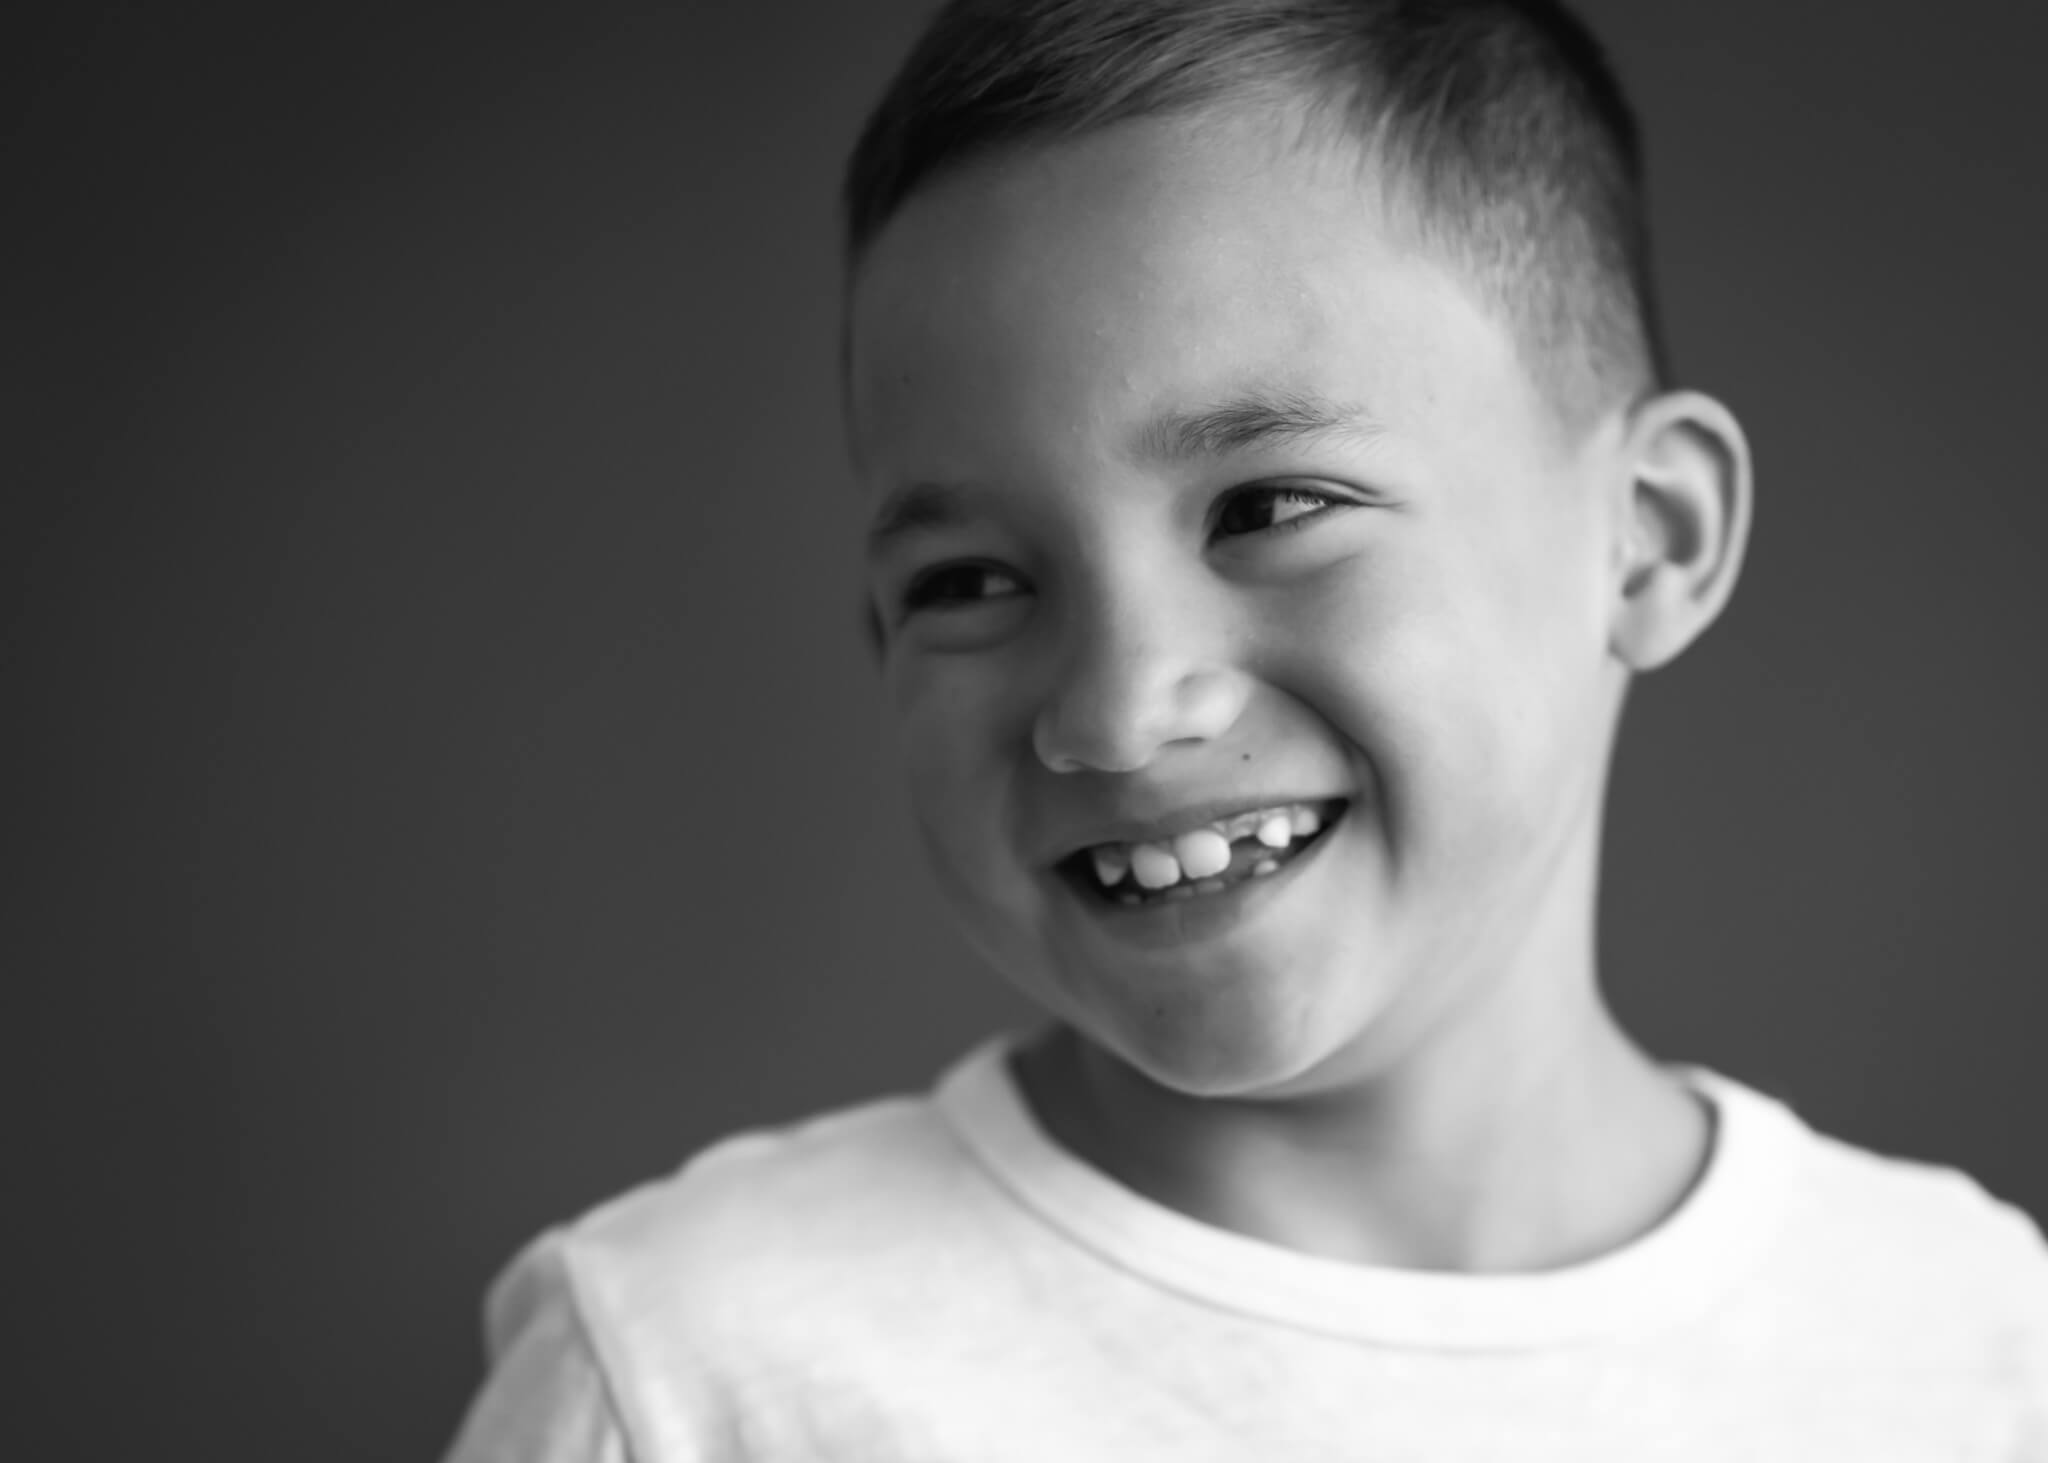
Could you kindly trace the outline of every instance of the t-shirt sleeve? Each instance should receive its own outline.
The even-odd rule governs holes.
[[[2011,1258],[2007,1281],[2021,1318],[2019,1356],[2016,1365],[2024,1403],[2019,1435],[2007,1463],[2048,1463],[2048,1242],[2031,1216],[2013,1205],[1992,1201],[2006,1231]]]
[[[632,1453],[580,1312],[563,1242],[546,1236],[520,1255],[495,1284],[486,1305],[486,1340],[492,1368],[484,1386],[472,1404],[445,1463],[631,1463]]]

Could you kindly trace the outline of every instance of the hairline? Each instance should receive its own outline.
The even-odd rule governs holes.
[[[864,262],[910,204],[923,193],[1009,157],[1082,141],[1125,124],[1200,117],[1265,107],[1280,126],[1293,125],[1284,145],[1297,150],[1319,149],[1333,157],[1350,152],[1358,186],[1374,190],[1387,222],[1405,241],[1445,270],[1487,315],[1503,326],[1525,371],[1567,440],[1576,440],[1615,410],[1630,407],[1661,385],[1655,359],[1637,361],[1624,382],[1611,368],[1616,351],[1577,310],[1569,342],[1537,340],[1534,325],[1483,277],[1498,261],[1475,236],[1484,224],[1484,208],[1465,214],[1433,196],[1418,161],[1401,155],[1398,119],[1367,101],[1364,82],[1324,75],[1299,62],[1158,105],[1112,110],[1070,125],[1037,127],[953,152],[920,174],[858,238],[848,236],[842,251],[841,324],[838,355],[842,410],[850,442],[853,298]],[[1548,383],[1560,358],[1569,362],[1573,380],[1564,387]],[[1606,311],[1610,287],[1588,290],[1588,310]],[[1538,271],[1545,290],[1570,289],[1548,268]],[[1635,299],[1637,311],[1649,309],[1649,301]],[[1644,338],[1646,357],[1654,347]]]

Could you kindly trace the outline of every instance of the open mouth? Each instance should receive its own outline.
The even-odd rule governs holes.
[[[1141,906],[1222,894],[1243,884],[1276,874],[1324,836],[1347,809],[1344,799],[1278,805],[1245,812],[1160,842],[1104,843],[1078,851],[1055,866],[1060,875],[1085,895],[1125,906]]]

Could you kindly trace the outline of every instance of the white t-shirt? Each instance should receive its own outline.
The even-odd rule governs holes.
[[[1813,1133],[1783,1106],[1724,1077],[1687,1073],[1718,1113],[1709,1169],[1677,1212],[1645,1237],[1595,1261],[1543,1274],[1472,1275],[1380,1269],[1312,1257],[1201,1224],[1131,1192],[1054,1144],[1036,1125],[1010,1076],[1005,1046],[992,1042],[955,1065],[929,1097],[889,1099],[716,1145],[669,1179],[634,1191],[534,1243],[499,1279],[487,1308],[493,1371],[451,1454],[451,1463],[729,1460],[753,1463],[1202,1463],[1676,1460],[2048,1463],[2048,1249],[2030,1221],[1955,1172],[1874,1156]]]

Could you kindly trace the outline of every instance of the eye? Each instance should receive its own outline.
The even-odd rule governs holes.
[[[957,609],[1014,597],[1024,592],[1025,586],[1018,576],[998,565],[987,563],[966,562],[942,565],[925,571],[913,578],[902,597],[902,609],[907,613],[925,609]]]
[[[1217,509],[1212,524],[1213,533],[1222,537],[1234,537],[1263,532],[1301,529],[1333,510],[1353,505],[1350,500],[1338,495],[1298,485],[1264,485],[1242,488],[1225,497]]]

